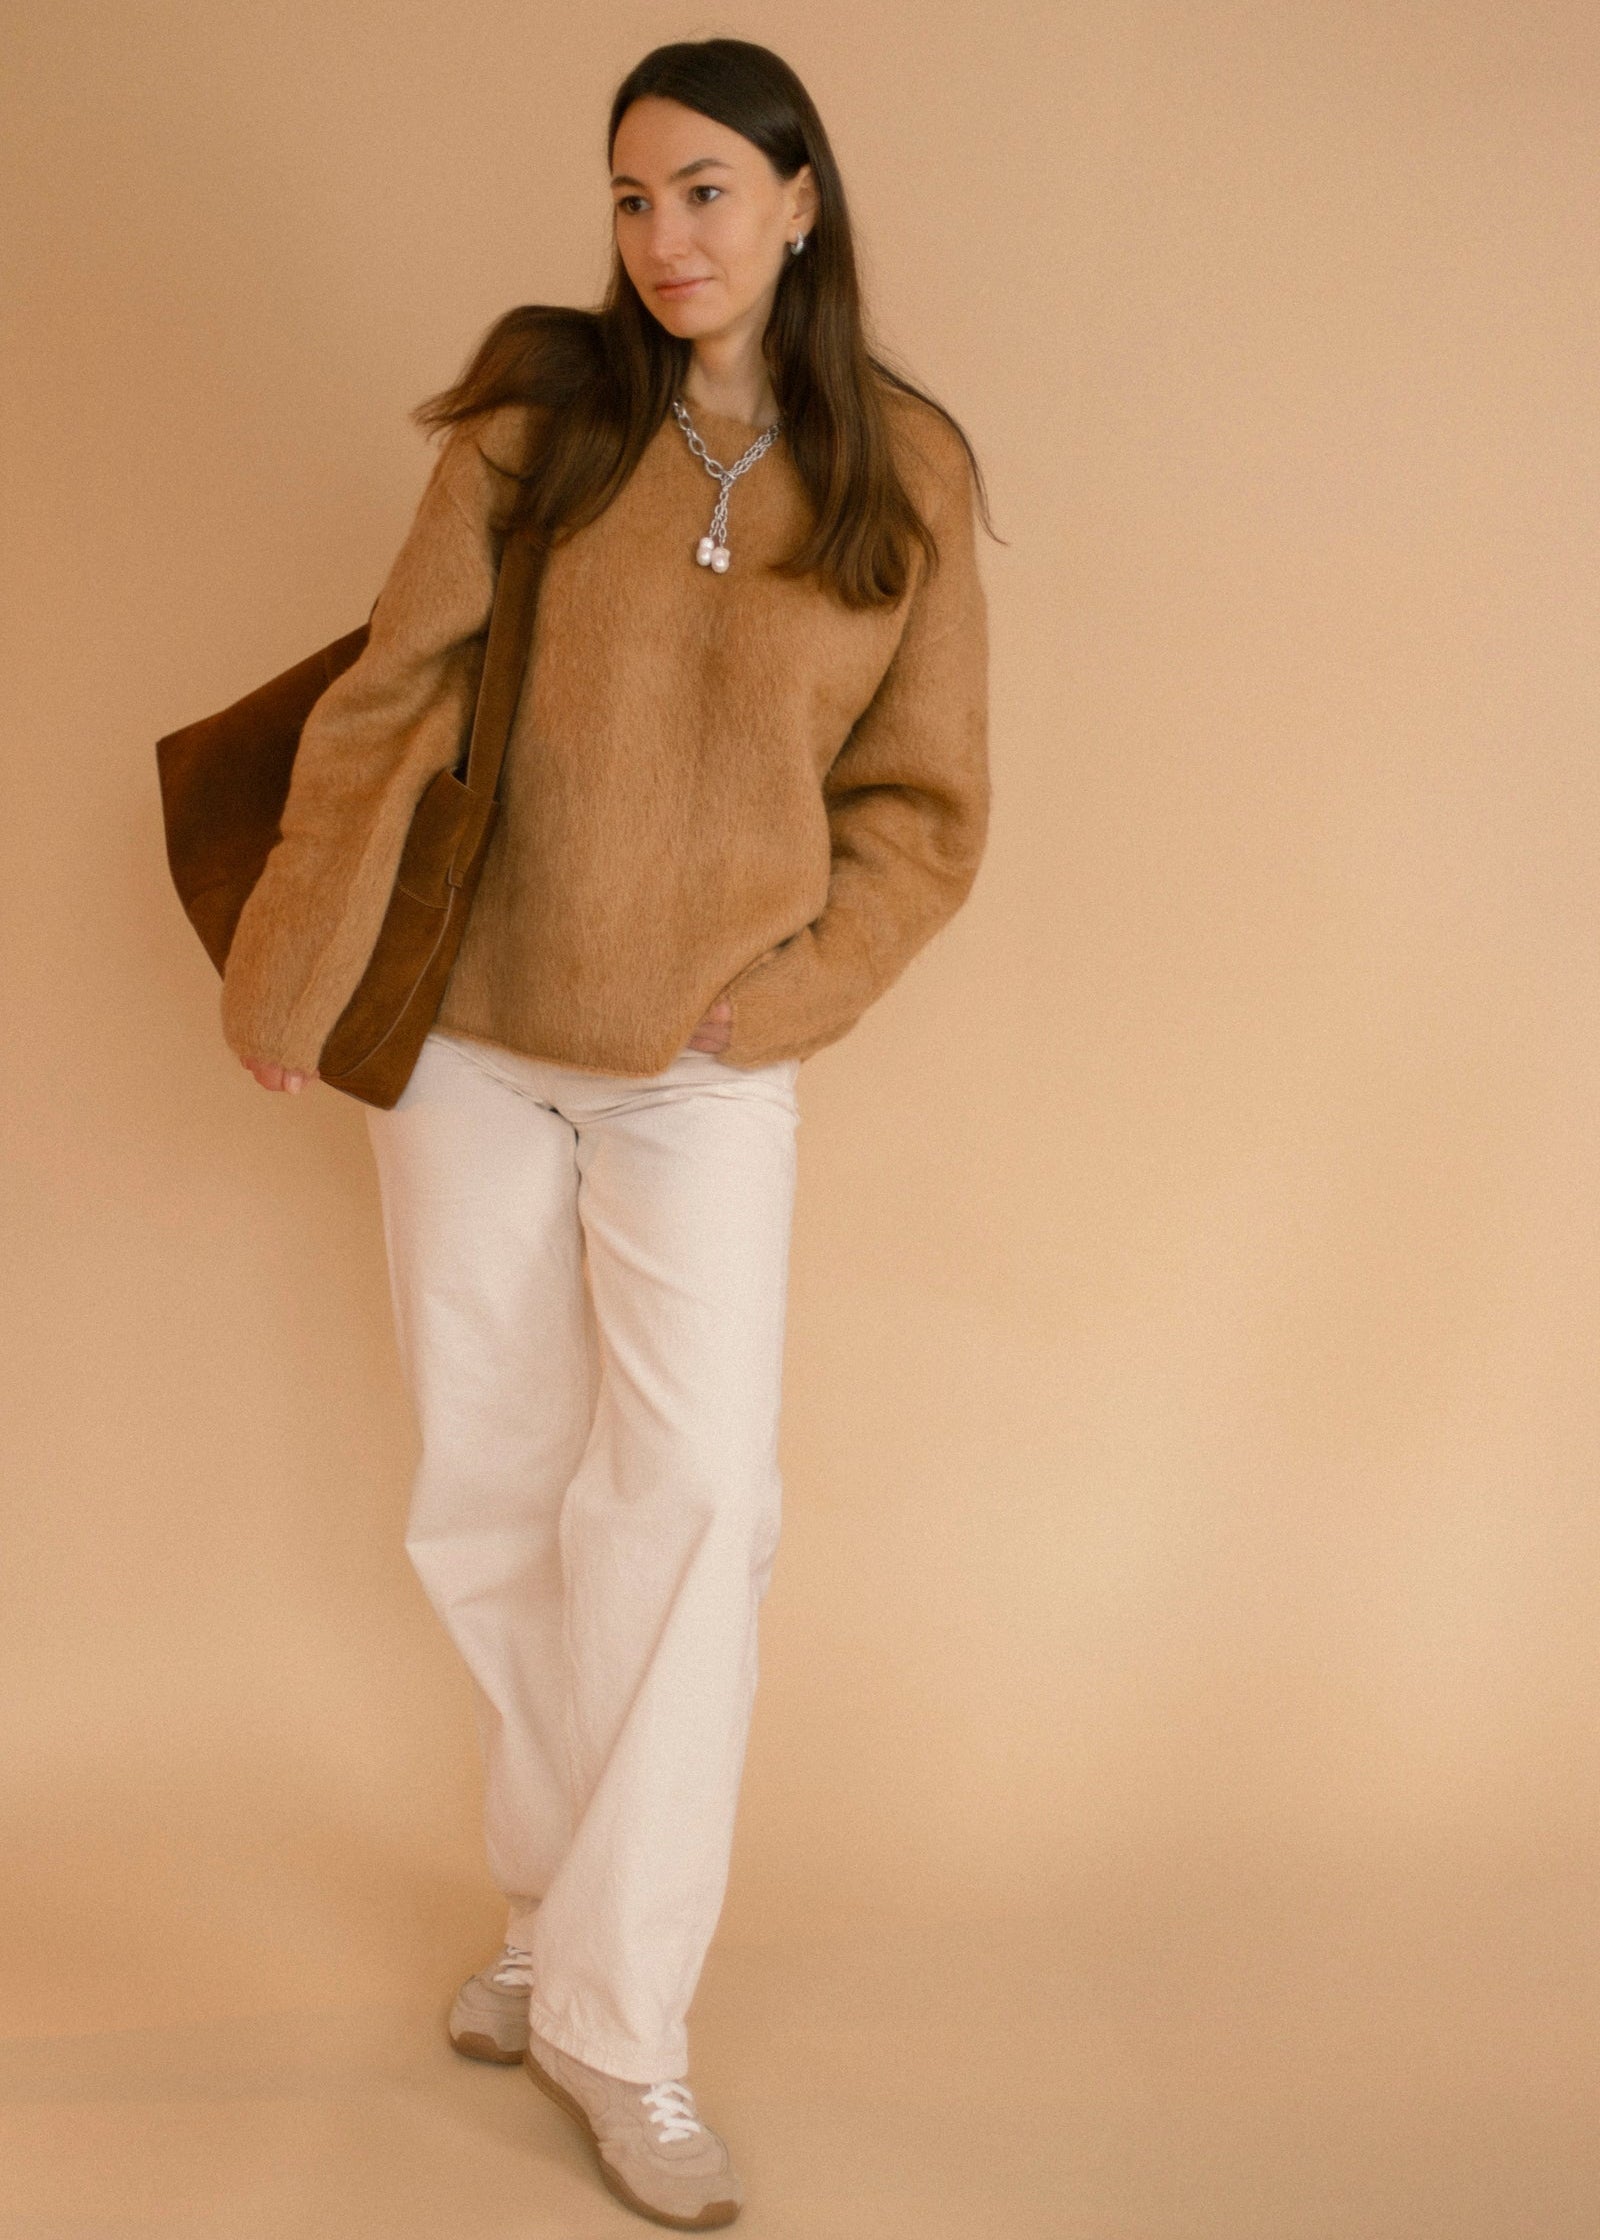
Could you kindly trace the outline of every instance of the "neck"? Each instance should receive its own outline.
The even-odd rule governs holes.
[[[744,338],[718,337],[697,342],[680,392],[691,414],[697,408],[708,414],[722,414],[754,425],[759,433],[779,417],[777,399],[759,346],[752,347]]]

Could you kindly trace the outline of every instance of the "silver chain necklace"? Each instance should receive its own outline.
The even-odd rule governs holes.
[[[711,458],[680,399],[672,399],[672,410],[695,456],[699,457],[710,474],[720,482],[720,493],[713,512],[709,533],[699,538],[695,556],[698,563],[720,574],[727,571],[732,557],[726,542],[728,501],[733,483],[758,462],[775,440],[782,426],[781,417],[772,423],[730,468]]]

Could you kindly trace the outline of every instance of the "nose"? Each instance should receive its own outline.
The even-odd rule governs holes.
[[[658,278],[671,277],[683,259],[692,239],[692,227],[685,214],[671,207],[654,209],[648,216],[645,224],[643,246],[654,276]]]

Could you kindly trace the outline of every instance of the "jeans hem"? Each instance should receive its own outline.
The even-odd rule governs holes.
[[[557,2022],[536,2000],[530,1997],[529,2008],[530,2027],[537,2035],[571,2057],[622,2081],[645,2085],[687,2078],[688,2067],[686,2051],[680,2039],[678,2047],[651,2064],[642,2064],[636,2052],[623,2051],[590,2038]]]

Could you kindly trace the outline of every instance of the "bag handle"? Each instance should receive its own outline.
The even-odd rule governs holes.
[[[455,848],[448,876],[451,886],[461,886],[491,820],[505,753],[528,667],[539,589],[548,548],[545,541],[520,528],[508,534],[502,552],[462,781],[473,802]]]
[[[525,530],[515,530],[507,537],[501,556],[479,688],[463,777],[469,791],[491,795],[495,792],[529,658],[533,623],[546,546]]]

